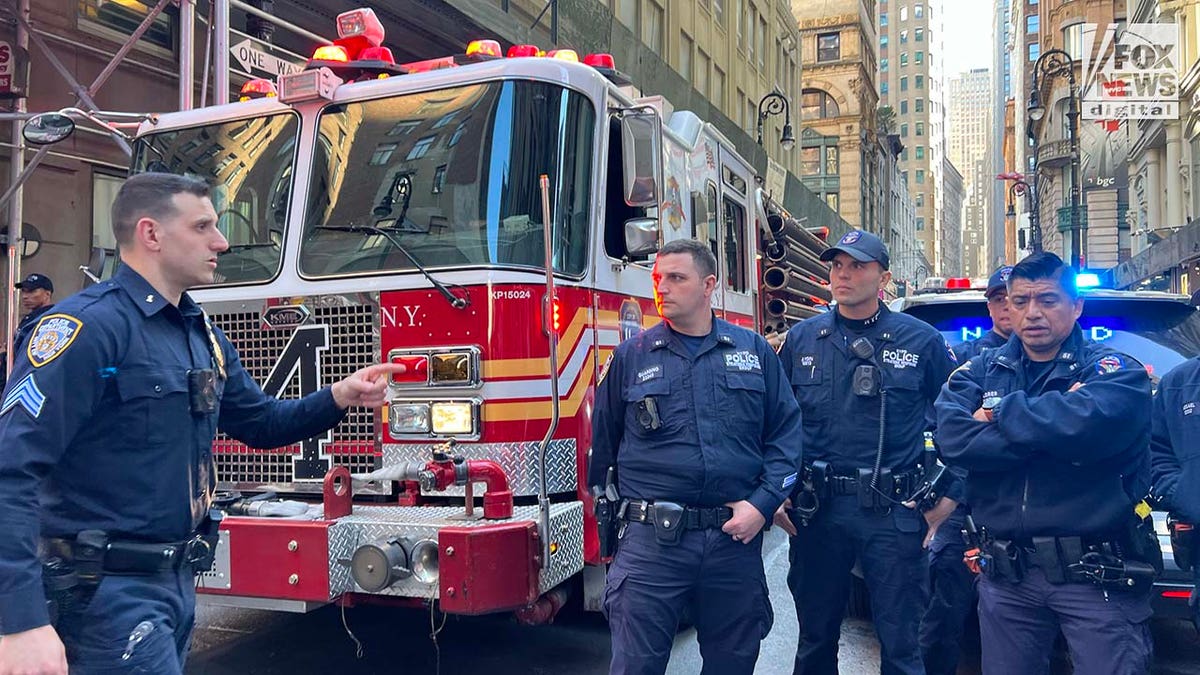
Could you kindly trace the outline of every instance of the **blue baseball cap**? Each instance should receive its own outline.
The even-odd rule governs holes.
[[[878,262],[885,270],[889,268],[890,260],[887,248],[881,239],[872,233],[862,230],[852,230],[846,234],[833,246],[821,253],[820,260],[824,262],[832,261],[838,252],[843,252],[860,262]]]
[[[1007,286],[1007,282],[1012,272],[1013,266],[1006,265],[1001,267],[994,272],[989,279],[987,287],[985,291],[985,297],[990,297],[995,293],[1001,290],[1006,290]]]
[[[52,281],[47,276],[40,274],[34,273],[28,275],[24,280],[16,284],[15,287],[21,290],[28,290],[43,289],[52,292],[54,289]]]

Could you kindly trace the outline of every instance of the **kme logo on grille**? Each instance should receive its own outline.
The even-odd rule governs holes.
[[[277,305],[265,309],[261,316],[264,329],[277,330],[295,328],[307,322],[310,316],[309,310],[304,305]]]

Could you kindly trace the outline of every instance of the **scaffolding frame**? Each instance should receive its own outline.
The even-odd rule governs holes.
[[[106,83],[158,17],[171,5],[179,7],[179,35],[178,102],[180,111],[194,108],[195,74],[196,0],[157,0],[138,26],[124,41],[92,83],[86,89],[71,73],[44,38],[35,31],[31,13],[31,0],[17,0],[16,10],[0,10],[0,19],[8,19],[6,12],[10,12],[16,27],[16,47],[28,53],[31,41],[76,96],[75,106],[94,115],[104,113],[97,106],[93,98]],[[12,112],[0,114],[0,122],[11,122],[10,167],[9,185],[0,199],[0,211],[7,206],[8,219],[5,335],[3,339],[7,369],[11,374],[14,346],[12,342],[19,320],[16,284],[21,280],[21,254],[24,250],[23,217],[23,186],[50,152],[49,145],[41,146],[27,162],[25,156],[28,150],[22,134],[24,122],[35,114],[28,111],[27,100],[29,87],[27,82],[26,96],[15,100]],[[209,25],[206,34],[201,80],[203,105],[206,101],[210,52],[212,57],[214,105],[227,104],[230,98],[230,8],[234,7],[263,19],[285,30],[328,44],[328,40],[239,0],[208,0]],[[132,147],[119,125],[109,125],[108,134],[127,156],[132,156]]]

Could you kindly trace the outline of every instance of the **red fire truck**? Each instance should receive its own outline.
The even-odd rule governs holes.
[[[592,398],[600,366],[619,341],[656,322],[650,274],[654,251],[665,241],[688,236],[709,242],[720,263],[713,310],[733,323],[774,330],[820,311],[830,297],[816,255],[825,245],[762,195],[754,170],[713,126],[657,97],[638,95],[608,57],[516,46],[503,56],[495,42],[472,43],[464,54],[412,64],[394,64],[372,11],[358,10],[338,16],[339,40],[319,50],[303,72],[246,84],[242,102],[151,117],[138,130],[132,170],[195,174],[208,180],[230,249],[220,257],[215,284],[193,292],[237,347],[246,368],[272,396],[299,397],[375,361],[404,362],[408,370],[390,383],[390,402],[380,414],[357,408],[333,432],[289,447],[261,449],[219,436],[213,448],[224,504],[236,515],[223,520],[216,565],[199,583],[208,602],[302,612],[329,602],[435,603],[446,613],[475,614],[513,610],[527,622],[547,622],[581,580],[586,606],[597,608],[604,573],[586,481]],[[293,508],[251,495],[286,496]]]

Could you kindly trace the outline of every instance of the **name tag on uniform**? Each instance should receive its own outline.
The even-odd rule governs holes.
[[[747,351],[739,351],[724,354],[725,365],[727,370],[741,372],[761,372],[761,364],[757,354]]]
[[[644,383],[650,380],[662,377],[662,365],[655,365],[643,369],[638,372],[636,376],[636,380],[638,384]]]

